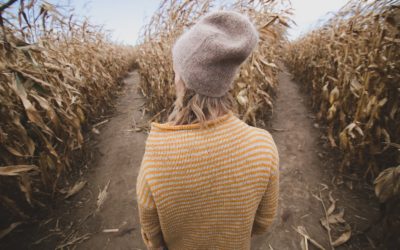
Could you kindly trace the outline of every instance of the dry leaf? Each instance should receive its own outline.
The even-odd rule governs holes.
[[[400,194],[400,164],[399,166],[390,168],[383,170],[375,180],[374,182],[375,188],[375,193],[381,203],[385,202],[389,199],[395,196]]]
[[[342,211],[336,214],[330,214],[328,217],[328,223],[331,224],[344,223],[346,222],[343,217],[344,215],[344,210],[340,210]],[[328,226],[327,221],[325,217],[324,217],[320,219],[321,224],[328,230]]]
[[[110,183],[110,180],[109,180],[105,187],[104,186],[103,190],[100,190],[99,193],[97,200],[97,207],[96,212],[99,212],[105,201],[107,197],[108,193],[107,191]]]
[[[399,16],[399,8],[393,8],[393,0],[376,0],[364,1],[350,0],[347,4],[325,21],[324,24],[287,45],[285,63],[301,87],[309,93],[313,108],[317,110],[319,123],[327,125],[326,133],[332,147],[339,146],[343,158],[338,166],[340,172],[344,172],[346,168],[353,168],[357,166],[364,166],[365,171],[364,175],[375,177],[384,169],[398,164],[398,154],[390,152],[387,148],[387,143],[400,141],[400,134],[398,129],[400,125],[400,111],[399,86],[393,83],[400,83],[400,52],[398,40],[398,29],[388,22],[388,17]],[[352,183],[348,182],[349,188],[353,189]],[[386,195],[380,195],[384,201]],[[378,50],[380,55],[374,56]],[[389,165],[382,165],[383,161]]]
[[[13,165],[11,166],[1,166],[0,169],[0,176],[17,176],[25,172],[32,171],[39,171],[39,169],[37,166],[33,165]]]
[[[66,199],[74,195],[79,192],[79,191],[83,189],[83,188],[87,183],[87,181],[82,181],[75,183],[75,185],[69,190],[64,198],[65,199]]]
[[[332,195],[332,191],[330,191],[329,194],[329,199],[331,202],[331,204],[327,211],[327,215],[330,215],[335,209],[336,200],[334,199],[333,199]]]
[[[351,229],[345,232],[337,239],[332,243],[332,246],[336,247],[341,245],[347,242],[351,237]]]
[[[100,134],[100,132],[97,128],[93,127],[92,130],[92,132],[96,134]]]
[[[304,235],[301,240],[300,245],[302,250],[308,250],[308,241],[306,237]]]
[[[316,241],[310,237],[304,226],[299,226],[296,228],[293,227],[293,229],[301,235],[308,241],[313,244],[313,245],[319,249],[324,250],[326,249],[320,244]]]
[[[9,166],[0,166],[0,177],[8,179],[18,175],[18,182],[13,180],[0,182],[0,190],[10,190],[10,199],[14,200],[14,204],[0,197],[1,206],[9,211],[16,218],[22,217],[20,209],[27,207],[18,203],[26,201],[18,198],[19,190],[23,191],[28,203],[41,206],[42,202],[35,195],[42,193],[54,193],[61,188],[63,172],[71,169],[78,150],[82,150],[84,141],[83,132],[88,127],[113,104],[111,99],[118,90],[121,76],[130,71],[137,54],[137,48],[113,43],[107,37],[108,31],[87,22],[81,22],[68,12],[42,1],[17,1],[13,6],[23,15],[16,15],[8,10],[1,13],[2,24],[1,37],[8,40],[1,43],[9,46],[0,46],[0,72],[1,80],[0,89],[1,111],[0,142],[3,150],[0,156],[0,162]],[[97,128],[107,121],[93,125]],[[46,188],[51,186],[53,190]]]
[[[25,197],[28,203],[32,206],[33,206],[32,201],[32,191],[31,182],[29,176],[25,174],[20,174],[19,181],[20,190],[25,194]]]

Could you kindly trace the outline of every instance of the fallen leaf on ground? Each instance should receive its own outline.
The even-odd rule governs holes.
[[[350,239],[351,235],[351,229],[345,232],[337,239],[332,243],[332,246],[336,247],[341,245],[345,243]]]
[[[300,243],[301,249],[302,250],[308,250],[308,241],[306,237],[304,236],[303,236]]]
[[[65,199],[66,199],[76,194],[77,193],[81,190],[82,190],[85,185],[86,185],[87,181],[82,181],[75,183],[75,184],[67,193],[65,197]]]
[[[332,195],[332,191],[330,191],[329,194],[329,199],[331,202],[331,204],[327,211],[327,215],[328,215],[332,214],[335,209],[336,201],[337,200],[333,199]]]
[[[100,131],[96,128],[92,128],[92,132],[96,134],[100,134]]]
[[[342,210],[338,213],[334,214],[330,214],[328,217],[328,223],[331,224],[344,223],[346,222],[343,217],[344,215],[344,210]],[[320,219],[321,224],[329,231],[327,221],[325,217],[324,217]]]
[[[110,180],[109,180],[105,187],[104,186],[103,190],[100,190],[97,201],[97,207],[96,212],[99,212],[106,199],[108,194],[107,190],[109,186],[110,182]]]
[[[311,243],[316,247],[319,249],[324,250],[326,249],[320,244],[316,241],[310,237],[304,226],[299,226],[296,228],[293,227],[294,230],[304,237],[305,240],[310,242]]]

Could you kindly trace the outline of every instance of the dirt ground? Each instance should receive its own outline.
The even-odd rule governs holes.
[[[281,165],[280,194],[280,206],[277,220],[271,232],[253,239],[252,248],[256,250],[273,249],[302,249],[300,244],[303,237],[295,229],[303,226],[310,237],[326,249],[330,249],[328,232],[321,224],[320,218],[325,218],[323,203],[316,198],[321,197],[327,210],[333,210],[332,214],[345,213],[340,223],[330,225],[333,242],[343,233],[351,230],[351,240],[335,249],[373,249],[377,242],[373,235],[368,236],[362,232],[377,219],[379,210],[371,188],[356,176],[338,175],[336,168],[338,164],[337,153],[331,150],[326,139],[323,135],[323,129],[315,123],[313,114],[307,104],[307,98],[293,81],[288,73],[282,72],[279,77],[280,85],[274,113],[268,129],[273,136],[278,147]],[[97,127],[99,133],[96,137],[96,147],[94,160],[89,165],[82,178],[87,181],[87,185],[75,196],[54,208],[54,212],[49,219],[39,223],[28,230],[15,230],[0,249],[146,249],[141,238],[135,198],[135,183],[143,153],[147,135],[145,131],[135,131],[134,125],[146,124],[148,117],[142,115],[143,99],[136,89],[140,78],[137,72],[132,72],[126,79],[123,93],[117,101],[115,114],[104,124]],[[107,195],[97,212],[98,195],[108,184]],[[309,249],[316,249],[309,241]],[[333,199],[329,201],[329,193]],[[331,206],[334,199],[335,205]]]

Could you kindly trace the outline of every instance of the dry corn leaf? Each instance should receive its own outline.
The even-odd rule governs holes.
[[[317,119],[328,127],[326,132],[332,148],[338,144],[343,156],[339,171],[352,166],[364,167],[366,176],[376,176],[381,170],[398,164],[398,155],[389,150],[386,143],[400,141],[400,108],[399,87],[396,83],[400,82],[400,45],[395,41],[398,37],[398,30],[392,27],[393,22],[386,22],[388,17],[399,16],[399,11],[394,2],[390,0],[381,0],[363,1],[351,0],[320,27],[299,38],[288,45],[286,53],[286,64],[295,78],[299,80],[304,89],[310,94],[313,107],[318,110]],[[385,167],[380,162],[386,162]]]
[[[107,199],[108,193],[107,191],[110,184],[110,179],[102,190],[99,190],[99,192],[97,200],[97,207],[96,212],[99,212],[105,201]]]
[[[332,246],[335,247],[337,247],[347,242],[351,237],[351,229],[349,229],[349,230],[343,233],[339,238],[332,242]]]
[[[330,191],[329,194],[329,199],[331,203],[330,207],[327,210],[327,215],[330,216],[328,215],[332,214],[336,207],[335,204],[336,206],[336,201],[333,197],[332,195],[332,191]]]
[[[14,165],[10,166],[1,166],[0,169],[0,176],[17,176],[22,174],[26,172],[33,171],[39,171],[39,169],[37,166],[33,165]]]
[[[293,227],[293,229],[301,235],[303,236],[305,241],[309,241],[311,243],[316,247],[321,250],[325,250],[325,248],[315,240],[310,237],[305,227],[303,226],[299,226],[296,228]],[[309,243],[305,243],[303,244],[307,244]]]
[[[320,219],[320,221],[322,225],[325,229],[329,230],[328,223],[331,224],[344,223],[346,222],[343,217],[344,215],[344,210],[341,210],[339,213],[333,214],[328,215],[328,220],[324,217]]]
[[[32,0],[27,4],[23,1],[18,1],[16,8],[20,14],[14,15],[8,11],[1,12],[3,23],[1,40],[7,39],[8,46],[0,46],[0,82],[0,96],[1,102],[0,115],[1,119],[0,142],[4,149],[0,157],[2,164],[10,166],[0,167],[0,176],[19,176],[13,187],[7,186],[7,190],[11,190],[17,195],[17,190],[24,192],[27,202],[31,204],[42,204],[38,197],[34,197],[35,193],[54,192],[58,189],[60,177],[64,171],[71,169],[75,164],[71,163],[71,159],[79,154],[84,142],[82,128],[87,127],[104,112],[111,102],[111,98],[117,91],[121,76],[129,71],[135,61],[136,51],[133,47],[114,44],[107,38],[107,32],[87,22],[81,22],[62,9],[58,10],[55,6]],[[26,218],[18,208],[21,199],[14,197],[0,199],[2,209],[15,218]],[[11,183],[6,181],[0,183],[0,190]],[[35,171],[41,174],[26,174]]]
[[[374,182],[375,188],[375,193],[381,203],[385,202],[391,198],[399,195],[400,193],[400,165],[396,167],[393,167],[383,170],[375,180]]]
[[[84,187],[87,183],[87,181],[80,181],[76,183],[75,183],[73,187],[69,190],[64,198],[66,199],[76,194],[84,188]]]
[[[28,175],[21,173],[19,177],[20,181],[19,182],[20,189],[25,195],[25,197],[28,203],[32,206],[33,206],[32,201],[32,192],[31,181]]]
[[[100,133],[100,132],[97,128],[93,127],[92,130],[92,132],[99,135]]]
[[[300,243],[300,246],[302,250],[308,250],[308,242],[307,238],[303,236]]]

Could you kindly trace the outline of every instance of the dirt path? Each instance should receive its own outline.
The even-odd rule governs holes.
[[[116,106],[116,114],[100,131],[98,147],[99,157],[88,178],[88,189],[94,196],[89,205],[82,208],[75,218],[79,220],[97,208],[95,201],[99,192],[99,187],[103,190],[109,181],[108,194],[98,214],[93,217],[89,218],[82,228],[79,229],[80,234],[91,233],[90,238],[78,246],[78,249],[145,249],[145,245],[142,243],[141,238],[135,198],[136,194],[136,179],[144,151],[145,141],[148,135],[144,132],[136,132],[133,126],[135,121],[139,122],[142,117],[142,112],[140,109],[144,103],[144,99],[138,94],[137,87],[140,77],[137,72],[132,72],[125,80],[125,89]],[[120,229],[119,233],[104,233],[103,229]]]
[[[377,217],[377,208],[368,203],[370,197],[358,195],[358,193],[366,193],[363,186],[354,181],[350,182],[354,190],[358,188],[362,191],[349,192],[349,182],[345,179],[340,186],[330,184],[335,173],[335,158],[324,149],[324,140],[320,139],[321,133],[314,125],[313,119],[297,86],[285,72],[279,75],[280,89],[270,131],[273,135],[279,150],[281,161],[281,190],[279,215],[273,232],[253,239],[253,249],[300,249],[301,236],[293,229],[303,225],[311,237],[329,250],[328,232],[319,223],[324,214],[321,203],[312,194],[317,194],[322,187],[321,183],[328,185],[328,189],[322,192],[326,206],[330,205],[327,198],[329,190],[333,191],[332,196],[337,200],[335,213],[344,208],[345,210],[344,218],[352,228],[352,240],[342,249],[368,249],[369,244],[364,245],[365,239],[359,240],[356,233],[368,226],[370,218]],[[32,249],[53,249],[69,242],[77,249],[146,249],[141,239],[135,199],[135,182],[144,150],[145,140],[147,136],[145,132],[135,132],[133,128],[133,117],[138,124],[142,116],[140,109],[144,102],[137,90],[139,75],[134,71],[125,80],[126,84],[124,93],[117,102],[116,113],[109,122],[99,127],[100,133],[97,137],[97,154],[86,175],[88,185],[60,210],[58,217],[47,224],[51,232],[41,232],[42,238],[52,232],[63,232],[63,234],[43,240],[38,244],[30,247]],[[93,214],[97,207],[96,202],[100,190],[104,188],[109,181],[108,194],[99,212]],[[118,232],[102,232],[106,229],[118,229]]]
[[[279,75],[279,92],[275,105],[276,109],[272,118],[272,127],[270,131],[277,145],[280,155],[280,209],[275,229],[265,237],[258,238],[254,243],[254,249],[281,249],[301,249],[300,242],[302,237],[293,229],[303,225],[311,237],[327,249],[330,247],[327,231],[321,226],[320,219],[326,216],[321,202],[312,195],[319,195],[321,189],[328,188],[321,192],[326,208],[330,207],[329,192],[332,191],[332,197],[337,200],[333,214],[337,214],[340,210],[344,209],[344,219],[351,227],[355,239],[339,248],[346,249],[370,249],[370,244],[360,232],[369,225],[369,219],[377,217],[378,209],[373,198],[368,196],[362,181],[354,177],[349,180],[337,175],[337,167],[339,163],[333,153],[328,146],[328,142],[319,127],[314,121],[314,116],[306,104],[308,99],[299,89],[298,85],[291,80],[290,74],[284,72]],[[332,230],[333,241],[341,235],[341,231],[347,229],[342,225],[334,225],[336,230]],[[363,236],[360,240],[357,235]]]

